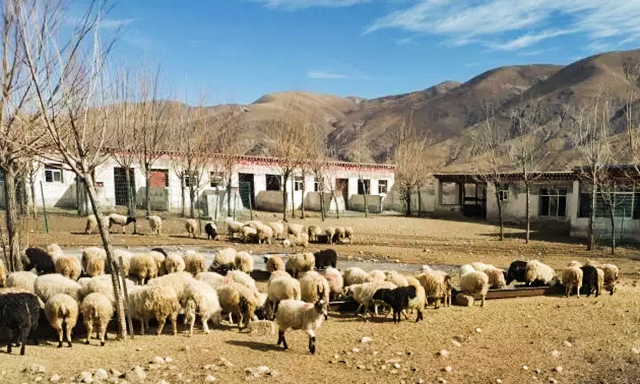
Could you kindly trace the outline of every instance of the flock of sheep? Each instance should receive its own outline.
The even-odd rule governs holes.
[[[416,313],[416,322],[423,318],[422,310],[431,302],[437,309],[441,302],[450,307],[454,291],[466,298],[480,296],[482,307],[489,288],[502,288],[514,281],[524,282],[529,286],[563,284],[568,297],[575,288],[579,297],[580,293],[599,295],[605,288],[613,294],[619,273],[616,265],[572,262],[557,276],[555,270],[537,261],[514,261],[506,272],[491,265],[477,262],[460,267],[456,273],[447,273],[424,266],[418,275],[406,276],[392,270],[375,270],[367,272],[357,267],[336,270],[338,254],[330,249],[312,253],[299,253],[284,257],[276,254],[264,258],[270,276],[266,289],[260,290],[250,274],[254,269],[254,260],[249,253],[228,248],[217,251],[209,267],[203,255],[191,250],[179,253],[156,248],[148,252],[134,254],[122,249],[114,250],[116,259],[122,260],[127,305],[133,319],[139,320],[143,335],[149,328],[149,320],[155,318],[158,323],[157,334],[161,334],[168,319],[171,323],[173,335],[177,334],[177,317],[183,313],[189,336],[193,334],[196,317],[200,318],[203,331],[209,333],[208,320],[218,322],[227,313],[231,323],[237,322],[239,328],[251,327],[273,332],[274,322],[278,329],[278,344],[288,348],[284,333],[290,329],[305,331],[309,337],[309,351],[315,353],[315,332],[328,317],[328,302],[349,297],[357,302],[365,317],[371,307],[377,317],[380,305],[390,309],[395,323],[412,311]],[[119,279],[111,274],[104,249],[93,247],[85,248],[81,258],[65,254],[59,246],[53,244],[43,248],[27,248],[23,257],[24,271],[6,275],[4,267],[0,261],[0,288],[0,311],[8,315],[0,317],[0,341],[8,342],[9,353],[12,343],[19,343],[23,355],[27,338],[36,329],[41,309],[58,336],[59,348],[66,341],[71,347],[73,330],[81,314],[88,333],[85,343],[89,343],[94,329],[100,342],[104,346],[107,326],[113,317],[115,304],[113,282]],[[257,233],[274,223],[265,224],[255,221],[238,226],[230,221],[228,227],[237,227],[244,237],[250,227]],[[306,236],[299,227],[289,224],[286,232],[295,237]],[[353,233],[346,230],[335,238],[332,227],[331,241],[341,241],[341,237],[352,239]]]

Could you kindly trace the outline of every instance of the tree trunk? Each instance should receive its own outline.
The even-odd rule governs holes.
[[[325,221],[325,217],[324,200],[324,192],[321,191],[320,194],[320,202],[321,216],[321,220],[324,221]]]
[[[366,185],[364,182],[364,180],[362,180],[363,188],[364,196],[363,194],[364,200],[364,206],[365,214],[365,218],[368,218],[369,216],[368,201],[367,197],[367,193],[368,193]]]
[[[500,198],[499,187],[497,183],[495,186],[495,195],[496,197],[499,214],[500,228],[500,241],[504,241],[504,225],[502,207],[502,201]]]
[[[27,199],[26,190],[26,178],[20,178],[16,180],[16,195],[18,207],[19,215],[22,217],[28,215]]]
[[[410,187],[407,187],[405,191],[405,196],[406,212],[406,216],[409,217],[410,217],[412,213],[411,208],[411,195],[412,191]]]
[[[151,216],[150,197],[150,182],[151,184],[150,175],[150,171],[148,163],[147,165],[146,163],[144,173],[145,171],[145,200],[146,216],[147,218]]]
[[[337,197],[336,198],[335,193],[332,192],[332,195],[334,199],[336,206],[336,215],[337,219],[340,219],[339,212],[339,207]]]
[[[130,171],[130,167],[125,167],[125,180],[127,191],[128,217],[136,217],[136,210],[134,198],[136,193],[133,191],[133,187],[131,179]],[[134,234],[137,234],[137,224],[138,223],[134,222]]]
[[[231,185],[230,180],[226,187],[227,197],[227,217],[231,217],[232,216],[231,211]]]
[[[283,178],[283,182],[284,181],[282,186],[283,188],[283,221],[286,222],[287,222],[287,212],[286,208],[287,200],[287,179],[285,175]]]
[[[529,244],[530,238],[530,187],[529,183],[525,183],[526,193],[526,244]]]
[[[103,244],[107,257],[107,262],[111,267],[112,274],[111,274],[114,293],[116,299],[115,304],[115,310],[118,322],[119,337],[125,338],[127,334],[125,312],[123,296],[121,292],[120,280],[115,272],[119,270],[117,263],[116,264],[109,234],[106,228],[102,225],[103,221],[103,215],[102,210],[99,204],[95,187],[94,182],[90,174],[87,174],[85,179],[86,187],[93,209],[95,215],[99,224],[98,226]]]
[[[34,219],[37,219],[37,210],[35,192],[35,177],[33,177],[30,183],[31,195],[32,200],[33,216]]]
[[[182,213],[182,217],[186,217],[186,210],[185,195],[184,176],[183,174],[181,177],[181,195]]]
[[[295,217],[295,177],[291,179],[293,180],[292,184],[292,190],[291,197],[292,207],[291,218],[294,219]]]
[[[610,212],[611,232],[612,236],[611,251],[611,255],[615,255],[616,244],[615,217],[615,207],[614,202],[615,196],[613,193],[611,197],[610,208]]]
[[[419,218],[422,214],[422,202],[421,193],[421,189],[419,186],[417,190],[418,198],[418,216]]]
[[[587,250],[590,251],[594,248],[595,244],[595,235],[594,230],[596,210],[597,192],[596,183],[594,182],[592,186],[591,206],[591,210],[589,218],[588,227],[588,231]]]
[[[189,190],[190,204],[190,217],[195,220],[195,213],[196,193],[196,189],[194,185],[190,184]]]
[[[305,174],[303,173],[302,189],[301,208],[301,218],[304,219],[305,213],[305,205],[304,201],[305,199],[306,185],[305,178]]]
[[[10,264],[8,267],[10,271],[16,271],[21,270],[19,235],[19,218],[17,206],[16,193],[15,177],[5,170],[5,181],[4,185],[5,197],[5,215],[8,240],[9,255],[8,255]]]

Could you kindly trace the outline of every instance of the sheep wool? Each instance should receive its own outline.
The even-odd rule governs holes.
[[[181,272],[185,270],[185,260],[180,256],[176,254],[169,254],[164,260],[163,264],[165,272],[171,274],[169,273]]]
[[[38,299],[34,294],[23,292],[9,292],[15,290],[19,288],[4,288],[4,292],[0,293],[0,312],[3,314],[0,317],[0,330],[3,335],[3,339],[8,334],[12,334],[15,339],[21,345],[20,355],[24,355],[27,337],[35,332],[38,327],[40,310]],[[11,355],[12,349],[12,342],[7,343],[7,353]]]
[[[80,311],[83,316],[83,321],[87,330],[87,337],[86,344],[90,344],[91,335],[95,327],[96,330],[96,336],[100,341],[101,346],[105,346],[105,337],[108,324],[113,315],[114,311],[113,304],[104,294],[97,292],[90,294],[84,298],[80,307]]]
[[[310,225],[308,229],[308,234],[310,243],[311,242],[317,242],[318,240],[318,236],[320,236],[324,235],[324,231],[318,226],[314,225]]]
[[[386,276],[386,281],[392,282],[392,283],[398,287],[405,287],[409,285],[407,280],[404,276],[397,273],[393,273]]]
[[[444,305],[451,306],[451,293],[452,283],[451,276],[440,271],[434,271],[432,272],[423,273],[417,276],[417,280],[424,289],[426,298],[434,299],[434,307],[439,309],[440,300],[442,300]]]
[[[275,271],[285,271],[285,264],[282,259],[279,255],[273,255],[265,259],[266,267],[268,272],[272,273]]]
[[[223,311],[232,314],[236,315],[239,319],[238,325],[240,329],[245,328],[254,317],[257,306],[255,293],[251,289],[241,284],[235,283],[230,284],[225,284],[217,290],[220,305]]]
[[[353,243],[354,237],[354,232],[352,228],[350,227],[345,227],[345,238],[349,239],[350,243]]]
[[[256,283],[250,275],[244,272],[237,270],[231,270],[233,271],[228,271],[226,276],[233,282],[240,284],[252,289],[256,289]]]
[[[336,231],[336,228],[334,227],[327,227],[325,230],[325,234],[327,238],[327,243],[331,244],[333,243],[333,239],[335,235]]]
[[[59,257],[64,257],[65,255],[61,248],[58,244],[54,243],[53,243],[45,247],[46,252],[50,255],[51,259],[55,262]]]
[[[380,302],[374,300],[373,297],[376,291],[380,289],[393,289],[397,287],[393,283],[385,281],[386,282],[374,282],[350,285],[345,290],[346,295],[354,298],[359,303],[359,307],[357,308],[356,313],[362,308],[364,309],[364,316],[366,316],[369,308],[373,303],[374,307],[374,312],[377,317],[378,313],[378,305]]]
[[[161,235],[162,223],[162,219],[158,216],[149,216],[148,221],[151,232],[156,235]]]
[[[48,274],[44,275],[38,276],[34,284],[34,289],[35,293],[42,301],[46,303],[54,296],[58,294],[64,294],[73,298],[74,300],[79,301],[81,294],[82,286],[76,282],[59,274]]]
[[[63,345],[63,333],[66,333],[66,340],[69,347],[72,347],[72,330],[75,326],[77,322],[79,309],[76,299],[66,294],[61,293],[53,296],[46,301],[45,310],[44,308],[45,315],[50,325],[57,333],[59,342],[58,347],[60,349]]]
[[[75,281],[80,277],[81,273],[81,265],[80,260],[74,256],[68,255],[70,256],[65,255],[57,258],[55,262],[56,272],[62,275]]]
[[[82,297],[85,297],[93,293],[99,293],[105,296],[111,303],[115,304],[115,296],[113,288],[113,282],[112,275],[100,275],[90,279],[88,283],[82,289]],[[125,282],[127,285],[127,291],[133,290],[134,284],[132,280],[126,279]]]
[[[330,299],[330,289],[328,281],[325,277],[314,271],[309,271],[304,274],[300,280],[301,299],[306,302],[310,303],[314,303],[319,300],[324,300],[324,302],[328,303]]]
[[[292,299],[301,300],[301,286],[300,282],[284,272],[277,272],[277,275],[271,277],[267,286],[268,298],[274,305],[274,310],[277,310],[279,303],[283,300]]]
[[[185,227],[188,234],[189,239],[193,236],[194,239],[198,238],[198,222],[194,219],[189,219],[185,221]]]
[[[254,227],[245,225],[244,227],[243,225],[241,232],[242,238],[244,243],[251,242],[256,242],[258,239],[258,232]]]
[[[360,268],[356,267],[352,267],[344,270],[343,273],[344,287],[348,287],[348,286],[356,284],[360,284],[373,281],[373,277],[369,274]],[[381,274],[384,275],[384,272]],[[383,279],[387,277],[385,276]]]
[[[604,273],[604,288],[609,291],[612,296],[616,289],[616,285],[619,275],[619,270],[617,266],[612,264],[604,264],[600,266]]]
[[[199,314],[202,322],[204,332],[209,334],[208,320],[215,316],[216,317],[220,315],[221,309],[218,298],[217,291],[208,284],[201,281],[190,281],[187,285],[183,295],[180,300],[181,305],[185,310],[185,324],[190,324],[190,336],[192,336],[195,322],[196,314]]]
[[[330,299],[334,299],[339,296],[343,293],[344,281],[343,277],[339,270],[333,267],[329,267],[325,269],[323,274],[325,278],[328,282],[330,290]]]
[[[489,279],[485,272],[475,271],[466,274],[461,277],[459,285],[460,290],[465,293],[472,296],[477,294],[481,295],[481,307],[484,307],[485,298],[489,288]]]
[[[230,235],[232,239],[236,234],[241,234],[244,224],[240,222],[234,221],[228,221],[227,224],[227,229],[228,235]]]
[[[345,237],[346,231],[344,227],[338,226],[336,227],[335,228],[335,232],[333,240],[333,242],[341,242]]]
[[[289,223],[287,225],[287,233],[296,237],[302,234],[305,225],[301,224]]]
[[[528,261],[525,270],[525,278],[527,285],[531,285],[533,283],[540,283],[546,285],[551,284],[555,276],[555,271],[550,267],[542,263],[537,260]]]
[[[122,215],[114,213],[113,213],[109,215],[108,216],[108,227],[110,231],[113,225],[120,225],[122,229],[122,233],[125,234],[126,232],[125,228],[129,224],[133,222],[134,224],[137,220],[133,217],[129,217]]]
[[[146,283],[151,279],[156,278],[158,274],[158,266],[156,258],[150,253],[140,253],[133,256],[130,263],[130,268],[129,275],[137,277],[139,285],[142,285]]]
[[[206,268],[204,256],[192,250],[187,250],[183,257],[185,266],[184,271],[188,272],[195,276],[199,273],[204,272]]]
[[[571,266],[564,269],[562,273],[561,278],[562,283],[565,287],[565,293],[566,297],[570,296],[572,292],[574,287],[577,288],[577,297],[580,298],[580,289],[582,285],[583,273],[582,268],[575,266]]]
[[[315,266],[315,256],[311,253],[305,253],[303,254],[296,254],[290,257],[287,261],[285,266],[285,270],[290,273],[292,277],[297,278],[302,275],[302,273],[313,270]]]
[[[248,252],[241,251],[236,254],[234,262],[236,269],[240,271],[244,272],[248,274],[253,272],[254,266],[254,262],[252,257]]]
[[[216,289],[223,285],[224,285],[224,276],[214,272],[202,272],[195,277],[195,279],[204,282],[208,284],[213,288]]]
[[[5,287],[21,288],[30,293],[35,293],[35,282],[38,277],[37,275],[31,272],[27,271],[21,271],[10,273],[7,277],[5,283]]]
[[[283,237],[284,235],[284,224],[280,222],[270,222],[270,223],[265,224],[272,228],[273,232],[273,235],[275,239],[279,239]]]
[[[316,348],[316,340],[315,331],[321,326],[324,315],[326,318],[327,307],[327,303],[323,301],[319,301],[315,303],[307,303],[297,300],[283,300],[280,305],[276,313],[275,322],[278,328],[278,341],[277,345],[283,344],[284,349],[289,349],[285,337],[285,332],[290,329],[297,330],[304,330],[309,336],[309,349],[311,354],[315,354]]]
[[[90,247],[83,250],[81,260],[82,267],[82,271],[86,276],[93,277],[105,273],[106,252],[104,249],[96,247]]]
[[[387,276],[384,271],[380,270],[373,270],[369,272],[369,274],[371,277],[371,281],[380,282],[385,281],[387,280]]]

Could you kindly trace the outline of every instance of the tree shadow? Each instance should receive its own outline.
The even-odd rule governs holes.
[[[285,352],[286,350],[279,346],[274,343],[265,343],[254,341],[229,340],[225,342],[230,345],[244,347],[254,350],[261,351],[270,351]]]

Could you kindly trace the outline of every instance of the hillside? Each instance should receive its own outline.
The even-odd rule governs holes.
[[[463,83],[448,81],[420,91],[371,99],[326,95],[303,92],[285,92],[266,95],[249,105],[235,105],[238,134],[245,140],[245,153],[269,155],[260,134],[260,127],[291,109],[314,116],[322,121],[328,136],[332,155],[341,160],[353,160],[352,147],[360,140],[364,140],[371,153],[370,160],[378,162],[393,161],[394,139],[399,127],[413,114],[413,123],[424,130],[428,129],[438,137],[439,142],[433,149],[433,157],[444,161],[449,158],[447,170],[466,170],[479,155],[469,139],[485,119],[487,105],[491,105],[503,129],[509,129],[507,116],[512,109],[536,102],[543,121],[551,122],[561,112],[573,113],[606,85],[616,100],[616,108],[620,108],[626,92],[623,67],[627,63],[640,64],[640,50],[623,52],[614,52],[589,57],[566,66],[548,65],[525,65],[501,67],[483,73]],[[579,162],[567,139],[567,126],[560,126],[551,131],[546,143],[554,155],[553,168],[562,169]],[[454,157],[450,155],[451,147],[460,149]]]

